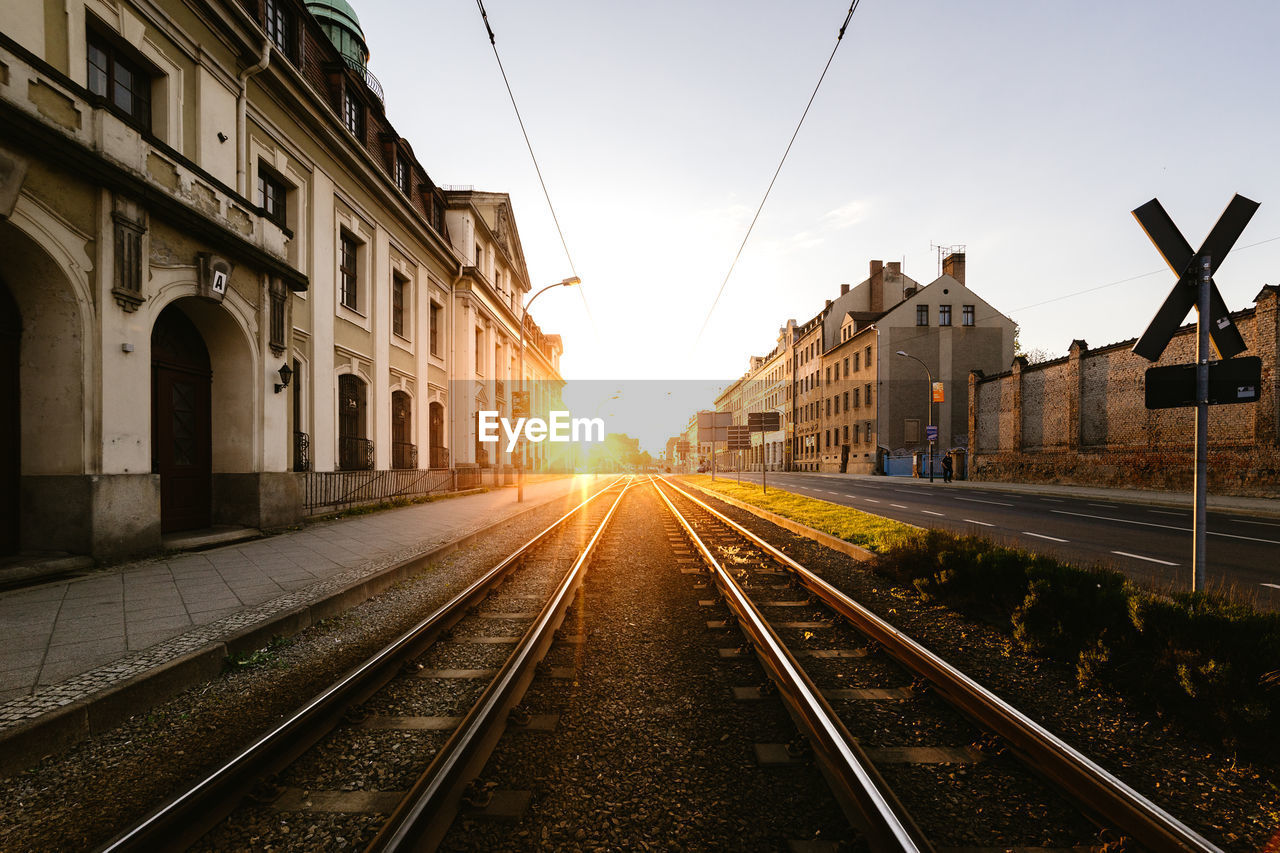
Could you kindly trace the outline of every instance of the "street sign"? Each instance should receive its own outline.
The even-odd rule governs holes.
[[[727,448],[729,451],[746,450],[751,449],[751,440],[750,427],[747,425],[731,425],[727,427],[727,440],[728,444]]]
[[[926,439],[931,442],[937,441],[938,437],[938,426],[934,425],[926,425]]]
[[[776,411],[765,411],[763,412],[752,412],[748,413],[748,426],[751,431],[756,432],[771,432],[781,430],[781,420],[780,413]]]
[[[1170,268],[1180,278],[1132,350],[1150,361],[1157,361],[1172,337],[1197,301],[1198,258],[1210,257],[1210,276],[1220,265],[1260,204],[1236,194],[1228,205],[1197,253],[1193,253],[1189,244],[1158,201],[1153,199],[1132,212]],[[1210,280],[1210,317],[1209,331],[1220,357],[1225,360],[1243,352],[1246,347],[1215,284]]]
[[[676,445],[676,449],[677,453],[686,455],[690,453],[691,449],[691,445],[689,441],[685,440],[679,440]]]
[[[1213,405],[1257,402],[1261,385],[1261,359],[1257,357],[1243,357],[1209,363],[1209,404]],[[1149,409],[1188,407],[1197,405],[1196,382],[1196,363],[1147,368],[1145,384],[1145,406]]]
[[[931,402],[939,403],[944,402],[944,389],[943,382],[937,381],[932,383],[932,391]]]

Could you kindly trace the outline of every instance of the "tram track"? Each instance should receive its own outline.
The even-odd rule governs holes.
[[[927,690],[944,700],[979,728],[975,742],[933,752],[932,761],[961,764],[1007,748],[1028,768],[1074,802],[1101,831],[1097,836],[1068,842],[1096,846],[1099,838],[1155,850],[1210,851],[1217,848],[1069,745],[758,536],[737,524],[694,496],[663,480],[659,489],[668,508],[679,521],[691,545],[710,570],[720,594],[814,749],[814,756],[846,811],[870,836],[876,849],[934,849],[928,833],[915,824],[910,796],[897,797],[880,768],[913,757],[929,760],[926,746],[866,748],[844,723],[850,716],[836,714],[827,696],[859,704],[909,699]],[[894,684],[848,688],[811,678],[782,637],[807,623],[801,638],[823,632],[822,627],[856,630],[861,647],[845,650],[849,658],[890,657],[909,673]],[[759,590],[776,588],[773,578],[784,578],[807,598],[762,602]],[[782,619],[765,617],[765,612],[795,612],[812,604],[824,614],[778,629]],[[995,846],[1010,844],[1004,837]]]
[[[631,482],[619,479],[565,514],[371,658],[357,666],[239,754],[99,848],[108,851],[236,848],[236,816],[248,809],[297,808],[363,816],[352,824],[383,829],[374,849],[408,849],[444,831],[470,777],[480,767],[508,712],[517,704],[581,581],[592,553]],[[411,750],[426,758],[414,772],[415,783],[381,791],[365,791],[363,782],[346,785],[347,790],[322,790],[324,775],[308,780],[304,767],[329,768],[343,759],[316,757],[322,751],[356,729],[376,731],[364,745],[380,740],[377,731],[427,732]],[[481,606],[487,599],[518,584],[530,606],[485,612]],[[407,693],[423,699],[422,710],[404,711]],[[470,712],[454,715],[430,713],[437,708],[466,706]],[[397,706],[401,713],[379,713],[383,700]],[[381,737],[395,753],[405,740]],[[403,780],[407,771],[402,765],[388,776]],[[433,690],[433,680],[450,687]],[[440,729],[453,731],[441,742]],[[388,763],[406,763],[391,755]]]

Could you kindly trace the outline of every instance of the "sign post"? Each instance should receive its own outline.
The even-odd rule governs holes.
[[[1194,404],[1196,408],[1192,591],[1205,589],[1207,562],[1206,525],[1207,506],[1208,408],[1213,402],[1255,402],[1260,381],[1260,362],[1256,359],[1232,359],[1247,348],[1212,278],[1260,204],[1238,195],[1234,196],[1197,253],[1193,251],[1156,198],[1134,210],[1133,214],[1179,280],[1131,351],[1153,362],[1158,360],[1192,306],[1197,309],[1197,348],[1194,369]],[[1182,366],[1147,369],[1146,407],[1151,409],[1184,406],[1185,391],[1180,382]],[[1239,379],[1234,400],[1227,394],[1212,394],[1211,373]],[[1210,365],[1210,335],[1222,359],[1213,370]],[[1258,362],[1258,380],[1251,383],[1253,367],[1251,362]]]
[[[781,427],[781,420],[780,413],[776,411],[748,412],[748,426],[749,432],[759,432],[761,436],[761,461],[762,487],[763,493],[767,495],[767,482],[766,445],[763,436],[768,432],[780,431]]]
[[[712,464],[711,469],[712,480],[714,483],[716,470],[716,441],[728,441],[728,429],[732,424],[732,413],[706,410],[698,412],[698,440],[700,444],[707,441],[711,443]]]

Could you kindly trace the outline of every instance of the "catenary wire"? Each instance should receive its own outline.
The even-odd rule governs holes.
[[[829,69],[853,15],[860,0],[853,0],[842,25],[839,30],[836,42],[778,165],[755,212],[750,224],[693,343],[693,350],[698,345],[716,308],[767,200]]]
[[[482,0],[476,0],[496,60],[532,161],[571,271],[574,277],[579,277],[539,165],[507,75],[496,46],[496,37],[488,18]],[[583,287],[580,283],[577,288],[581,296],[588,319],[597,338],[599,334]]]

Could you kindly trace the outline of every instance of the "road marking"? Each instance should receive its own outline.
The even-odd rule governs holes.
[[[1279,523],[1255,521],[1243,519],[1231,518],[1230,521],[1238,523],[1274,527],[1280,527]]]
[[[1261,585],[1277,589],[1280,589],[1280,584],[1266,583],[1262,583]]]
[[[931,511],[927,510],[922,510],[923,513],[941,517],[945,517],[945,514],[938,512]]]
[[[1191,528],[1186,528],[1140,521],[1058,510],[1050,510],[1054,513],[1131,524],[1174,530],[1182,532],[1192,532]],[[1208,534],[1222,537],[1280,545],[1280,540],[1272,540],[1232,534],[1209,530]]]
[[[955,499],[962,501],[1011,507],[1015,504],[1002,502],[968,498],[958,497]]]
[[[1053,502],[1060,503],[1065,502],[1064,500],[1045,497],[1041,497],[1042,500],[1049,502]]]
[[[908,509],[908,507],[904,505],[896,504],[890,504],[891,507],[895,508],[904,509]]]
[[[1173,511],[1150,509],[1149,512],[1160,514],[1171,515],[1176,516],[1180,516],[1184,515],[1186,511]]]
[[[1180,564],[1163,560],[1151,557],[1120,551],[1112,551],[1111,553],[1118,555],[1141,560],[1155,563],[1167,566],[1176,566]]]
[[[880,501],[875,499],[867,498],[863,498],[868,502],[875,503],[879,503]]]
[[[1107,508],[1113,509],[1118,507],[1114,505],[1098,503],[1087,503],[1088,506]]]
[[[1023,535],[1025,535],[1057,542],[1060,543],[1067,543],[1069,540],[1047,535],[1026,531],[1022,531]]]
[[[975,520],[971,519],[962,519],[964,522],[984,526],[991,527],[995,526],[994,524]]]

